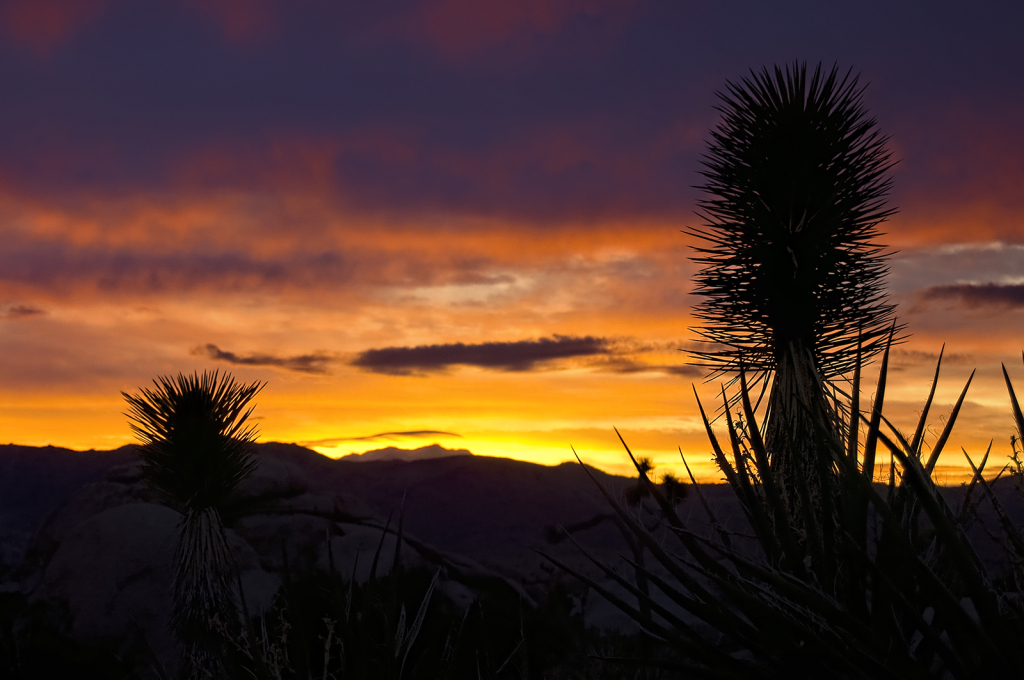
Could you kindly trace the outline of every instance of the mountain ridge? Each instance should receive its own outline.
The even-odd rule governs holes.
[[[414,449],[405,449],[393,446],[367,451],[363,453],[354,453],[342,456],[336,460],[348,462],[366,462],[380,460],[402,460],[406,461],[431,459],[455,456],[474,456],[468,449],[449,449],[438,444],[434,443]]]

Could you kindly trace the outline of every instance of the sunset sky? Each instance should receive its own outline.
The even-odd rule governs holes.
[[[888,415],[901,428],[912,429],[943,342],[946,352],[931,441],[972,369],[979,371],[939,473],[954,481],[963,470],[960,446],[980,455],[990,438],[1000,466],[1014,428],[999,364],[1024,388],[1024,5],[1017,3],[853,3],[560,0],[447,0],[350,2],[319,0],[5,0],[0,3],[0,441],[103,450],[131,442],[121,391],[135,391],[159,375],[207,369],[230,370],[238,379],[267,381],[256,411],[263,441],[300,442],[333,457],[388,446],[411,448],[433,444],[554,465],[579,454],[602,469],[625,473],[627,461],[612,428],[666,471],[677,470],[680,446],[702,479],[716,479],[690,383],[711,400],[719,387],[686,362],[691,343],[692,240],[682,230],[703,224],[695,214],[701,155],[718,117],[715,93],[758,68],[802,60],[861,73],[866,104],[898,160],[890,202],[900,212],[882,227],[893,252],[888,288],[911,338],[894,353]]]

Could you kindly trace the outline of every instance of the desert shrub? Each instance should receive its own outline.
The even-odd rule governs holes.
[[[313,568],[301,574],[291,574],[286,554],[284,582],[271,609],[252,618],[241,634],[218,627],[234,651],[231,664],[245,677],[273,680],[297,678],[400,679],[460,680],[467,677],[482,680],[622,680],[637,678],[637,666],[630,661],[611,665],[598,661],[603,657],[629,659],[643,643],[636,636],[600,634],[584,627],[582,610],[564,582],[556,582],[537,603],[528,602],[518,590],[497,582],[476,585],[476,599],[467,607],[457,606],[436,587],[441,573],[423,566],[407,568],[397,559],[388,574],[379,577],[371,565],[371,577],[363,583],[335,568]],[[379,563],[380,547],[370,564]]]
[[[416,668],[441,648],[430,626],[411,631],[423,604],[423,619],[437,617],[438,603],[432,595],[434,574],[425,570],[414,570],[401,575],[395,574],[360,585],[345,579],[335,571],[317,570],[284,584],[271,611],[256,617],[248,630],[256,632],[256,639],[238,647],[240,666],[257,677],[288,678],[326,677],[349,678],[417,678]]]

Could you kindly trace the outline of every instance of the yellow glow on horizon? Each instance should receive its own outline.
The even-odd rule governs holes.
[[[545,465],[574,461],[573,447],[585,463],[613,474],[632,476],[636,473],[612,427],[617,427],[635,456],[652,458],[658,475],[668,472],[686,480],[680,448],[697,480],[706,484],[722,481],[686,380],[661,374],[615,375],[585,370],[555,371],[548,373],[498,373],[466,369],[428,377],[382,376],[351,370],[330,378],[314,377],[312,382],[274,381],[279,373],[270,374],[270,386],[258,397],[255,418],[261,441],[296,442],[333,458],[389,446],[411,449],[435,443],[450,449],[469,449],[474,455],[504,457]],[[133,442],[120,396],[116,391],[95,395],[0,393],[0,429],[8,442],[38,446],[53,445],[76,449],[110,449]],[[1012,421],[1000,381],[988,375],[977,378],[950,442],[942,456],[936,478],[952,484],[967,480],[969,472],[959,446],[965,446],[977,463],[991,438],[996,440],[986,477],[996,474],[1005,462]],[[932,367],[891,375],[887,416],[909,436],[927,392]],[[952,366],[940,382],[925,441],[930,448],[961,388],[966,367]],[[717,385],[698,385],[700,395],[710,413],[715,409]],[[878,476],[886,476],[888,455],[880,449]],[[713,425],[720,442],[725,443],[725,425],[719,421]],[[235,371],[238,380],[250,380],[260,371]],[[422,437],[399,433],[431,431]],[[873,391],[867,387],[861,398],[867,400]]]

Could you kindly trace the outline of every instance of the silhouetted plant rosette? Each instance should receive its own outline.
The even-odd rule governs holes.
[[[872,119],[865,118],[857,77],[840,77],[836,67],[826,74],[818,66],[808,82],[804,65],[753,74],[720,94],[722,119],[704,160],[707,198],[699,203],[708,226],[690,232],[706,245],[698,246],[695,262],[705,265],[695,278],[696,292],[703,297],[694,314],[704,324],[697,330],[715,348],[695,355],[704,363],[720,371],[778,371],[787,353],[807,354],[824,380],[847,374],[853,369],[858,345],[866,359],[881,351],[894,317],[894,306],[886,302],[881,278],[887,269],[882,247],[871,242],[878,234],[877,226],[894,212],[882,203],[892,184],[886,174],[893,164]]]

